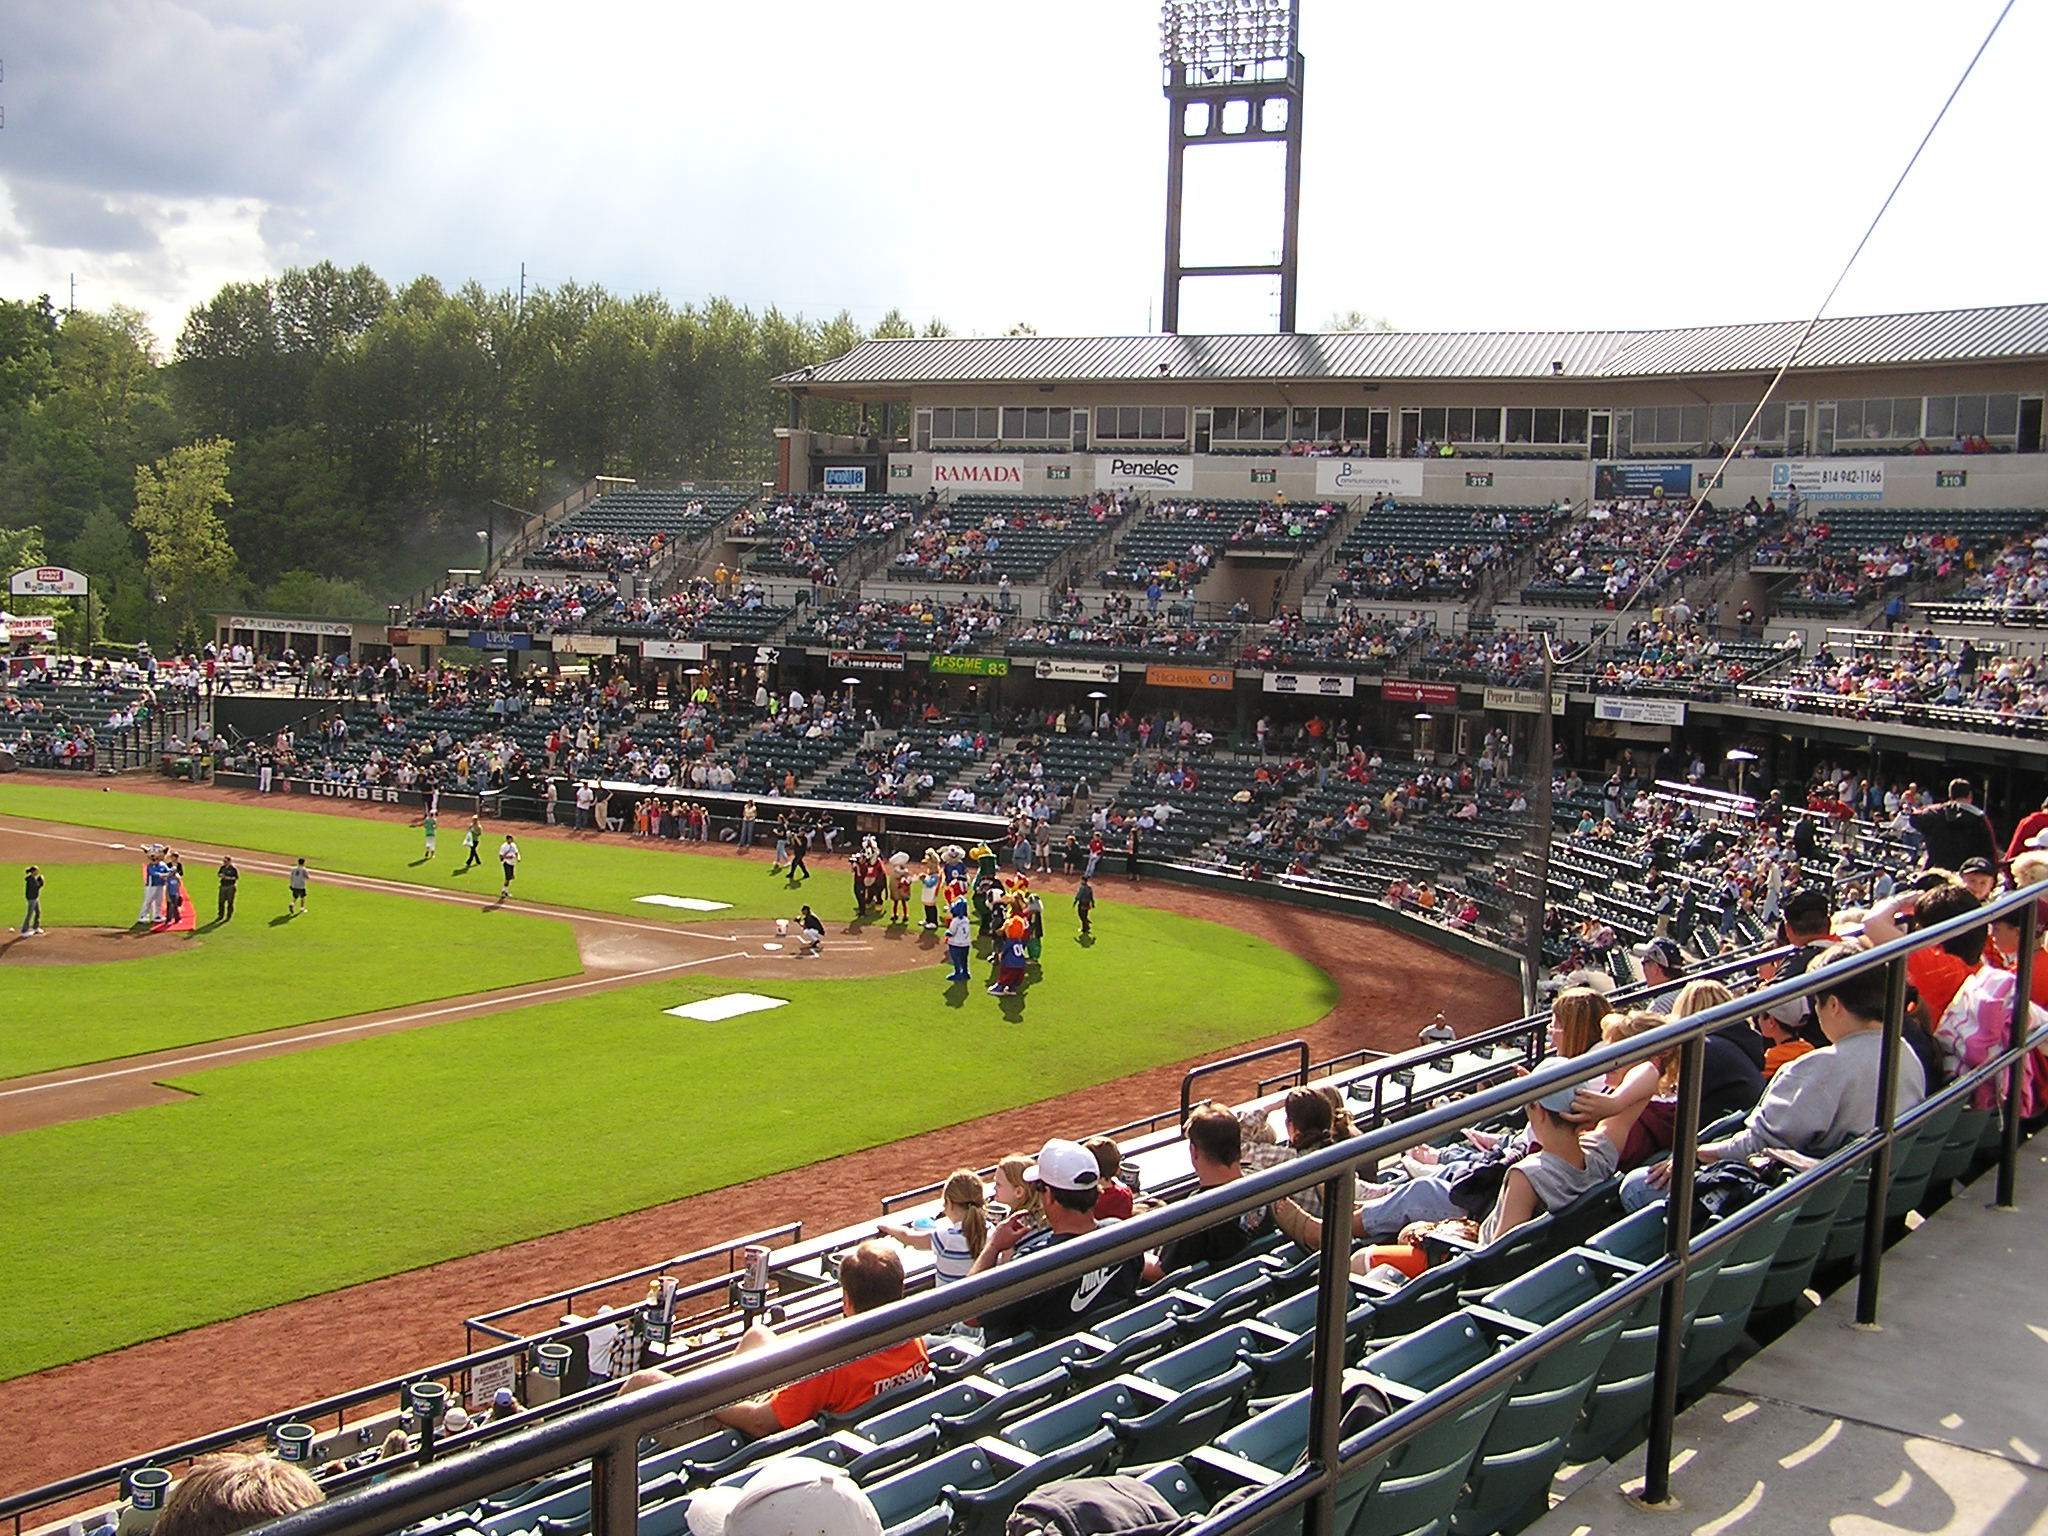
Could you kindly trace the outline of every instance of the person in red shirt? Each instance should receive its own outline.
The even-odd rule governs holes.
[[[896,1387],[926,1379],[931,1371],[923,1340],[914,1338],[785,1386],[763,1396],[730,1405],[715,1412],[716,1420],[757,1438],[791,1428],[823,1413],[849,1414]],[[870,1239],[843,1255],[839,1269],[843,1311],[850,1316],[902,1299],[905,1284],[900,1250],[886,1241]],[[764,1325],[754,1324],[741,1339],[735,1353],[748,1353],[775,1345],[778,1337]]]
[[[1111,1138],[1099,1136],[1084,1141],[1083,1145],[1095,1159],[1100,1173],[1095,1214],[1098,1220],[1106,1219],[1127,1220],[1133,1214],[1134,1192],[1118,1178],[1123,1160],[1119,1145]]]
[[[2014,830],[2005,853],[2005,859],[2008,865],[2028,851],[2034,851],[2034,839],[2048,832],[2048,801],[2044,801],[2042,808],[2022,818]]]
[[[1931,1024],[1940,1020],[1964,981],[1979,964],[1987,933],[1981,926],[1937,946],[1916,951],[1907,957],[1907,978],[1920,997],[1923,1017]],[[1980,905],[1978,898],[1962,884],[1946,880],[1924,891],[1909,889],[1878,903],[1865,917],[1865,933],[1874,945],[1892,941],[1908,932],[1904,919],[1910,915],[1915,928],[1929,928],[1974,910]]]

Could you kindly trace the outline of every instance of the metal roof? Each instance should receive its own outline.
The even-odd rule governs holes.
[[[1382,332],[1096,337],[903,338],[870,340],[838,358],[781,376],[776,382],[793,387],[883,388],[938,384],[1171,380],[1218,382],[1423,379],[1640,378],[1688,374],[1769,372],[1780,366],[1805,325],[1793,321],[1666,330],[1514,332]],[[1894,366],[2048,356],[2048,303],[1828,320],[1819,322],[1800,357],[1799,369]]]

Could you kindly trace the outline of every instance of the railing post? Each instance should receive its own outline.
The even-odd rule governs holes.
[[[638,1442],[629,1434],[612,1441],[591,1459],[591,1536],[635,1536],[639,1504]]]
[[[2001,1144],[1996,1183],[1995,1206],[2000,1209],[2015,1209],[2023,1078],[2028,1066],[2028,1053],[2016,1054],[2008,1069],[2004,1101]],[[2007,1047],[2012,1049],[2029,1032],[2031,991],[2039,936],[2039,902],[2028,902],[2019,915],[2020,938],[2014,973],[2013,1000]]]
[[[1666,1255],[1678,1266],[1661,1293],[1654,1391],[1649,1420],[1643,1501],[1652,1506],[1669,1503],[1671,1463],[1682,1357],[1689,1250],[1692,1233],[1693,1196],[1704,1067],[1704,1040],[1695,1037],[1682,1045],[1680,1081],[1666,1210]]]
[[[1879,1063],[1875,1128],[1880,1140],[1871,1160],[1856,1307],[1857,1326],[1876,1327],[1896,1113],[1896,1085],[1907,980],[1903,958],[1887,965],[1885,1014]]]
[[[1351,1228],[1357,1176],[1348,1170],[1324,1184],[1313,1367],[1313,1389],[1309,1405],[1308,1450],[1327,1481],[1305,1509],[1305,1536],[1336,1536],[1334,1470],[1339,1458],[1350,1287]]]

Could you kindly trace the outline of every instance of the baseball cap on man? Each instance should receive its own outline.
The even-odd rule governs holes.
[[[1041,1183],[1051,1188],[1075,1192],[1096,1189],[1100,1181],[1100,1169],[1094,1155],[1078,1142],[1056,1138],[1045,1143],[1035,1162],[1023,1172],[1025,1181]]]
[[[883,1526],[868,1496],[841,1470],[809,1456],[785,1455],[770,1460],[743,1486],[713,1486],[692,1495],[685,1515],[690,1536],[881,1536]]]
[[[1958,874],[1974,874],[1997,875],[1997,866],[1993,861],[1980,855],[1964,861],[1958,870]]]
[[[1683,955],[1675,942],[1667,938],[1656,938],[1641,944],[1633,946],[1630,952],[1638,960],[1654,961],[1666,971],[1675,975],[1683,969]]]

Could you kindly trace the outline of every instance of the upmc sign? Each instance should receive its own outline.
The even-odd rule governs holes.
[[[1095,484],[1097,489],[1114,490],[1186,491],[1192,488],[1193,458],[1144,455],[1111,455],[1095,458]]]
[[[933,489],[961,489],[975,491],[1020,492],[1024,489],[1024,464],[1021,458],[976,455],[972,456],[933,456],[931,470]]]

